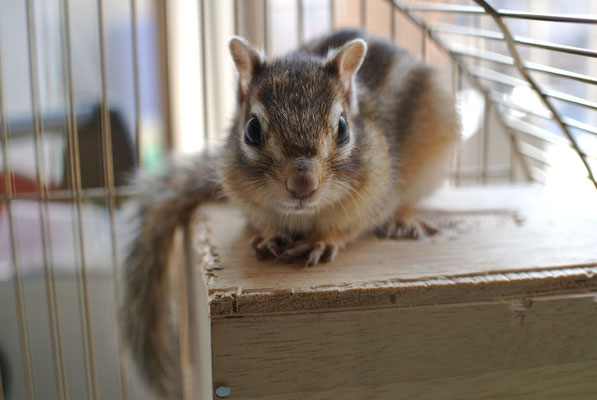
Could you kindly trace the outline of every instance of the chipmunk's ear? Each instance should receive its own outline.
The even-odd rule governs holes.
[[[353,77],[360,67],[365,57],[367,49],[367,45],[365,41],[357,38],[350,41],[345,44],[340,48],[330,53],[326,62],[326,65],[336,71],[346,91],[350,93]]]
[[[249,43],[244,39],[234,35],[229,42],[229,49],[239,75],[239,101],[243,101],[247,94],[250,83],[256,73],[263,63],[264,59],[263,54],[253,49]]]

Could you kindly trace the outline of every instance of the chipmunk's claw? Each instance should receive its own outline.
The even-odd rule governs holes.
[[[440,231],[431,225],[417,218],[408,218],[404,219],[401,219],[389,222],[383,227],[380,233],[387,238],[396,239],[423,239],[435,235]]]
[[[283,253],[278,256],[276,260],[283,263],[290,263],[306,254],[311,250],[312,244],[306,241],[299,241],[294,243],[294,245],[290,248],[286,249]]]
[[[258,260],[263,260],[271,257],[278,258],[284,251],[293,246],[294,240],[291,235],[283,234],[280,234],[265,238],[260,236],[254,238],[251,242],[251,246],[253,249]]]
[[[335,257],[338,251],[339,246],[335,244],[329,244],[322,241],[313,243],[306,241],[299,241],[294,243],[293,247],[287,249],[275,259],[278,261],[288,263],[292,262],[306,255],[307,257],[306,267],[311,267],[316,265],[321,262],[331,262]]]
[[[337,254],[338,250],[338,245],[334,244],[329,244],[321,241],[315,243],[309,255],[307,260],[306,267],[311,267],[316,265],[320,262],[330,262],[334,259]]]

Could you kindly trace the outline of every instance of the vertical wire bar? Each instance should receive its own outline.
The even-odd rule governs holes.
[[[489,166],[489,128],[491,113],[491,102],[484,98],[484,108],[485,112],[483,124],[483,130],[482,141],[483,145],[482,156],[482,182],[487,185],[489,178],[488,172]]]
[[[106,200],[108,207],[110,226],[110,235],[112,251],[113,275],[117,321],[120,321],[120,311],[121,297],[119,267],[119,262],[116,239],[115,218],[114,174],[113,167],[113,160],[111,130],[107,94],[107,80],[105,48],[103,5],[103,0],[97,0],[100,53],[101,87],[102,98],[101,109],[101,127],[103,148],[104,148],[103,154],[104,178],[107,189],[106,196]],[[123,399],[128,399],[128,389],[123,345],[121,336],[117,334],[120,379]]]
[[[360,3],[360,27],[364,29],[366,28],[366,21],[367,15],[366,2],[365,0],[361,0]]]
[[[241,20],[239,2],[241,0],[233,0],[234,23],[234,35],[238,36],[242,36],[240,30],[241,24]],[[232,82],[236,82],[236,73],[233,73],[232,78]]]
[[[487,136],[487,126],[489,121],[488,116],[488,102],[486,98],[484,98],[484,105],[483,109],[484,111],[482,131],[478,133],[478,138],[477,153],[475,169],[475,183],[487,183],[486,152],[485,143]],[[473,40],[475,48],[482,48],[483,40],[476,36]],[[480,18],[472,17],[473,23],[475,29],[481,29],[480,23],[481,23]]]
[[[240,29],[240,22],[239,5],[239,1],[241,0],[233,0],[234,23],[234,34],[238,36],[241,36]]]
[[[517,144],[516,144],[514,135],[511,135],[510,140],[511,140],[510,153],[510,157],[509,180],[511,183],[514,182],[515,178],[515,161],[517,153],[518,153],[517,148]]]
[[[135,123],[136,154],[137,166],[141,166],[141,128],[140,126],[141,118],[140,91],[139,76],[138,43],[137,20],[137,0],[130,0],[131,14],[131,21],[133,61],[133,73],[134,95]]]
[[[53,356],[58,398],[67,398],[65,391],[67,386],[64,365],[64,358],[59,321],[55,282],[55,277],[49,240],[47,186],[44,181],[46,177],[43,149],[41,147],[43,128],[39,95],[38,67],[36,34],[34,26],[34,14],[32,0],[28,0],[26,4],[28,45],[28,55],[30,86],[31,104],[33,116],[34,140],[36,163],[36,179],[39,192],[40,225],[42,240],[42,247],[48,306],[50,317],[50,324]]]
[[[330,26],[330,30],[334,30],[335,28],[335,1],[333,0],[329,0],[329,4],[330,22],[329,20]]]
[[[0,372],[0,400],[4,400],[4,386],[3,384],[1,370]]]
[[[268,2],[267,0],[263,0],[263,31],[264,49],[266,56],[269,56],[269,30],[268,9]]]
[[[304,4],[303,0],[297,0],[297,36],[299,44],[299,46],[303,44],[305,40],[304,23]]]
[[[21,278],[16,240],[16,234],[12,210],[12,199],[13,195],[8,157],[8,134],[5,109],[4,106],[3,85],[2,58],[0,53],[0,114],[2,143],[4,178],[4,185],[5,201],[11,245],[11,251],[13,270],[13,277],[15,297],[15,301],[18,317],[18,326],[21,352],[23,364],[27,398],[29,400],[36,398],[35,380],[32,371],[32,366],[28,325],[27,320],[26,307]]]
[[[510,174],[509,178],[512,183],[515,179],[515,165],[516,161],[518,161],[523,171],[523,174],[528,182],[533,181],[533,176],[528,165],[523,158],[524,156],[520,151],[518,147],[518,142],[514,133],[509,127],[505,126],[505,128],[507,131],[507,135],[510,141],[511,145],[510,152],[511,152],[510,159]]]
[[[391,39],[394,44],[396,41],[396,17],[394,8],[391,5],[390,10],[390,27]]]
[[[421,58],[423,62],[426,62],[427,60],[427,31],[423,29],[422,33],[421,52]]]
[[[156,24],[159,34],[157,39],[159,51],[159,55],[156,61],[159,63],[160,81],[160,91],[161,109],[163,121],[165,141],[164,145],[167,150],[172,150],[175,144],[173,120],[170,97],[171,90],[170,79],[169,52],[170,54],[168,39],[168,5],[166,1],[159,1],[151,3],[155,6],[157,18]]]
[[[209,147],[209,129],[210,123],[208,102],[209,100],[209,95],[207,75],[207,37],[206,20],[205,16],[206,12],[205,0],[199,0],[198,9],[199,14],[198,17],[198,27],[200,36],[201,50],[201,71],[203,111],[203,134],[205,141],[205,147]]]
[[[453,99],[456,104],[457,98],[457,71],[458,65],[454,62],[452,62],[451,79],[451,86]],[[456,181],[456,153],[460,144],[460,142],[452,156],[452,159],[450,160],[451,164],[449,176],[450,184],[455,185]]]
[[[456,151],[455,168],[454,180],[456,186],[460,186],[460,182],[461,154],[462,142],[460,141]],[[459,66],[456,66],[456,69],[454,77],[454,85],[455,95],[457,99],[457,97],[461,87],[462,77],[462,71]]]
[[[82,215],[82,205],[81,182],[78,134],[74,88],[70,18],[69,0],[63,0],[61,4],[63,9],[65,51],[62,55],[67,58],[65,64],[67,71],[68,92],[67,99],[69,106],[69,116],[67,124],[67,132],[69,143],[69,160],[71,164],[70,172],[71,186],[74,190],[76,235],[79,261],[81,267],[76,269],[77,290],[81,328],[82,340],[84,348],[84,357],[86,377],[86,388],[90,398],[98,398],[98,388],[95,369],[95,359],[93,341],[93,332],[91,320],[90,302],[87,267],[85,252],[83,220]]]

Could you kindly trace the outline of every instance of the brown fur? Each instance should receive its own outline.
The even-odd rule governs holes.
[[[191,210],[214,190],[221,189],[228,199],[242,208],[250,224],[263,234],[251,243],[259,258],[274,257],[283,262],[306,256],[308,266],[330,261],[345,244],[378,228],[385,229],[388,236],[420,236],[432,233],[432,229],[418,220],[411,210],[417,201],[437,187],[446,171],[451,150],[460,138],[457,117],[452,99],[438,84],[436,73],[390,43],[358,30],[345,30],[312,42],[295,52],[274,60],[266,60],[245,41],[239,38],[231,40],[230,49],[239,73],[238,104],[228,139],[218,158],[217,181],[207,179],[215,174],[212,160],[203,159],[190,169],[172,169],[161,178],[147,185],[150,189],[140,213],[141,229],[127,260],[126,332],[134,354],[150,383],[166,396],[177,392],[179,373],[177,369],[174,334],[168,333],[168,297],[165,285],[168,253],[175,227],[186,221]],[[260,125],[262,144],[247,143],[244,138],[246,124],[255,117]],[[302,199],[288,189],[288,183],[298,179],[316,188],[310,198]],[[350,140],[347,145],[338,142],[340,114],[346,119]]]

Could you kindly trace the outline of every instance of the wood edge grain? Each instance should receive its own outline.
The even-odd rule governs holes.
[[[212,355],[212,346],[210,308],[208,292],[208,281],[214,277],[209,274],[209,267],[219,261],[214,259],[212,247],[207,240],[208,236],[207,225],[203,216],[199,213],[195,213],[191,221],[184,229],[184,244],[187,284],[190,289],[188,301],[190,302],[189,325],[190,331],[195,333],[190,337],[191,343],[190,350],[192,359],[193,371],[192,394],[187,398],[211,399],[213,390]]]
[[[384,307],[409,307],[491,301],[510,301],[532,296],[587,292],[597,290],[597,266],[533,271],[499,273],[471,276],[456,276],[410,281],[382,281],[361,283],[357,285],[314,287],[300,290],[246,291],[240,288],[210,289],[209,298],[211,318],[272,314],[296,313]]]

